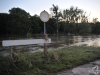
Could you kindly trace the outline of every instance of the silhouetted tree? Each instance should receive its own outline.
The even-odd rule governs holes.
[[[38,23],[39,19],[39,16],[37,15],[33,15],[35,16],[31,16],[30,19],[32,24],[31,28],[32,34],[38,34],[39,33],[41,28],[39,26],[39,21]]]
[[[7,27],[9,18],[9,14],[5,13],[0,13],[0,34],[3,35],[8,34]]]
[[[52,6],[54,7],[50,8],[51,12],[52,10],[54,14],[55,14],[57,27],[57,35],[58,33],[58,8],[59,10],[58,6],[53,4]]]
[[[9,20],[8,29],[7,30],[12,34],[16,34],[14,33],[19,34],[23,34],[21,35],[29,33],[31,26],[32,25],[30,20],[29,17],[30,19],[30,14],[26,12],[26,11],[20,8],[11,8],[13,9],[9,10],[9,17],[10,15]]]

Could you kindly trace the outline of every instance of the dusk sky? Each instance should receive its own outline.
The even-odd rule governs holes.
[[[0,0],[0,13],[8,13],[9,9],[13,8],[14,7],[18,7],[23,9],[27,12],[28,12],[32,15],[36,14],[39,15],[40,15],[40,12],[44,10],[48,11],[50,14],[50,9],[52,6],[52,4],[57,5],[58,5],[60,9],[63,9],[70,8],[71,5],[72,7],[72,5],[76,7],[76,6],[80,9],[82,9],[88,13],[86,14],[90,14],[91,12],[90,19],[94,18],[98,18],[99,22],[100,20],[100,0]]]

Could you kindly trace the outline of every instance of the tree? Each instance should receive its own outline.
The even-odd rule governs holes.
[[[94,24],[98,22],[98,18],[93,18],[92,22],[94,23]]]
[[[90,34],[91,32],[91,27],[89,23],[80,23],[79,28],[79,34]]]
[[[83,23],[88,23],[89,22],[88,19],[89,21],[88,16],[86,16],[86,12],[82,12],[80,18],[80,22]]]
[[[97,23],[93,24],[93,29],[92,29],[94,34],[100,34],[100,22],[95,22]]]
[[[56,33],[56,30],[54,29],[58,28],[56,26],[56,19],[54,18],[50,18],[48,22],[47,23],[46,28],[47,26],[47,33],[52,34]]]
[[[9,18],[9,14],[5,13],[0,13],[0,34],[3,35],[8,34],[7,27]]]
[[[51,12],[52,10],[54,14],[55,14],[57,27],[57,35],[58,33],[58,8],[59,10],[58,6],[53,4],[52,6],[54,7],[50,8],[51,10]]]
[[[31,25],[32,25],[30,20],[29,17],[30,19],[30,14],[28,13],[24,10],[20,8],[11,8],[13,9],[9,10],[9,14],[10,18],[9,16],[9,22],[8,29],[7,30],[12,34],[16,34],[14,33],[18,34],[22,34],[22,35],[26,34],[30,32]]]
[[[78,7],[71,6],[70,9],[66,9],[62,11],[64,12],[62,14],[63,18],[66,22],[73,23],[78,23],[78,22],[80,18],[81,13],[83,13],[83,10],[79,9],[78,8]]]
[[[66,22],[63,21],[59,22],[59,33],[64,33],[65,23]]]
[[[39,33],[41,28],[39,26],[38,19],[39,21],[39,16],[37,15],[33,15],[35,16],[31,16],[30,19],[32,24],[31,28],[32,34],[34,34]]]
[[[85,33],[85,30],[86,30],[86,32],[90,33],[91,30],[91,26],[88,25],[88,23],[89,21],[88,20],[89,20],[89,16],[90,14],[88,16],[86,16],[86,12],[83,11],[83,10],[78,8],[78,7],[71,6],[69,9],[64,9],[62,13],[62,17],[64,22],[65,21],[67,23],[65,24],[66,25],[65,27],[64,30],[67,33],[77,34],[77,33]],[[85,25],[86,23],[87,25]],[[87,27],[86,29],[85,27]],[[82,29],[81,31],[80,29]],[[83,25],[84,25],[84,26]],[[90,28],[89,27],[90,27]],[[79,29],[80,28],[80,29]],[[88,30],[89,29],[89,30]]]

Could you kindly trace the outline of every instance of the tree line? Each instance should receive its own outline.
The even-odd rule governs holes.
[[[85,11],[81,9],[80,9],[77,7],[72,6],[68,9],[65,9],[61,11],[59,7],[58,6],[53,4],[54,5],[50,8],[51,14],[50,14],[51,16],[49,20],[46,24],[46,30],[48,34],[58,34],[56,33],[63,34],[70,34],[68,33],[73,34],[100,34],[100,21],[99,23],[98,18],[93,18],[92,22],[89,22],[89,15],[87,16]],[[44,29],[43,24],[45,24],[41,21],[39,16],[35,14],[36,15],[32,16],[27,12],[24,10],[20,8],[11,8],[9,11],[9,13],[0,13],[0,34],[3,35],[25,35],[29,33],[32,34],[43,34]]]

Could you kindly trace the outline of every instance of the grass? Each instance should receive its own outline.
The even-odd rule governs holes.
[[[100,59],[100,48],[98,47],[93,47],[77,46],[72,46],[74,47],[69,47],[61,49],[62,50],[50,51],[49,53],[50,59],[46,60],[44,57],[43,53],[42,52],[32,53],[17,53],[15,57],[14,56],[15,61],[12,65],[12,63],[10,59],[9,60],[9,56],[5,57],[2,57],[1,55],[0,60],[0,75],[56,75],[57,72],[67,69],[72,68],[79,65],[87,63],[91,61],[93,61],[97,59]]]

